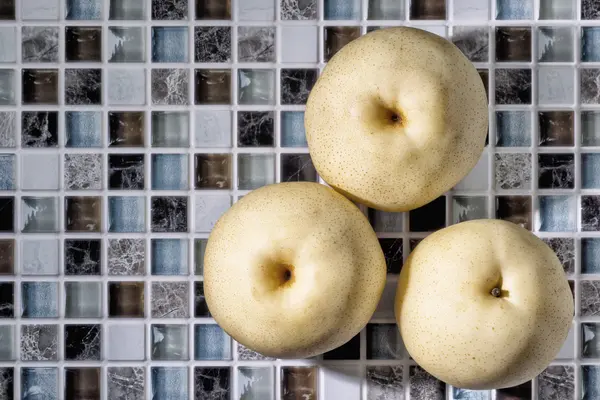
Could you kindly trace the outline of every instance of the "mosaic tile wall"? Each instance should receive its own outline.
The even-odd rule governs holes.
[[[548,399],[600,400],[600,2],[596,0],[266,0],[88,0],[0,0],[0,382],[0,399],[235,400]],[[489,144],[476,168],[452,192],[409,214],[390,214],[366,209],[387,256],[389,277],[381,305],[365,330],[343,347],[311,360],[269,360],[232,341],[212,320],[203,296],[202,257],[209,231],[219,216],[237,199],[256,187],[279,181],[318,181],[303,138],[303,111],[307,96],[325,62],[345,43],[379,26],[415,25],[453,40],[476,65],[488,89],[490,104]],[[570,335],[556,361],[534,381],[504,391],[476,392],[447,387],[424,372],[407,355],[393,322],[392,303],[398,274],[408,253],[427,233],[458,221],[493,216],[523,225],[540,236],[558,253],[575,294],[577,314]]]

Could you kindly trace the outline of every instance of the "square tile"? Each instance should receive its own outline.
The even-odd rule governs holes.
[[[146,105],[145,69],[107,69],[108,83],[107,82],[108,103],[110,105]]]
[[[302,105],[306,103],[310,91],[316,82],[317,78],[317,69],[282,69],[280,78],[281,80],[281,92],[280,103],[286,105]]]
[[[195,189],[231,189],[232,183],[232,169],[231,171],[232,159],[231,154],[195,154]]]
[[[195,208],[194,212],[195,224],[195,231],[198,233],[206,233],[210,232],[221,215],[231,207],[232,201],[231,196],[227,194],[207,194],[205,195],[197,195],[195,198]]]
[[[55,233],[59,231],[59,210],[58,197],[35,197],[25,196],[21,198],[21,232],[26,233]]]
[[[65,121],[66,147],[79,148],[96,148],[102,146],[102,113],[94,111],[67,111],[65,114]]]
[[[231,61],[231,27],[223,26],[196,26],[194,30],[194,38],[195,62],[210,63],[227,63]]]
[[[367,396],[370,399],[385,398],[387,397],[392,398],[397,397],[402,398],[404,395],[404,389],[402,376],[403,374],[403,366],[366,366]]]
[[[184,111],[152,111],[151,118],[151,143],[152,147],[189,147],[189,138],[190,122],[189,113]]]
[[[146,17],[146,0],[109,0],[109,20],[144,20]]]
[[[593,0],[581,0],[581,20],[595,20],[600,19],[600,8],[598,4]]]
[[[16,12],[15,7],[15,0],[5,0],[0,6],[0,20],[15,20],[15,16]]]
[[[458,223],[471,220],[488,218],[488,202],[487,197],[481,196],[454,196],[452,204],[453,216],[453,223]]]
[[[151,367],[151,389],[153,394],[153,398],[158,399],[181,400],[188,400],[188,369],[185,367]]]
[[[58,282],[21,282],[21,318],[58,318],[59,314],[58,303],[59,303],[58,286]],[[0,288],[4,289],[0,284]]]
[[[21,325],[20,340],[20,349],[21,361],[58,361],[58,325],[37,325]]]
[[[596,238],[581,238],[581,274],[600,274],[600,239]]]
[[[537,53],[538,61],[543,62],[570,62],[574,61],[574,51],[573,47],[574,29],[571,27],[546,27],[537,27],[538,38],[537,39]]]
[[[108,271],[108,275],[115,276],[140,276],[145,275],[145,239],[109,239],[108,244],[108,260],[107,265]]]
[[[194,239],[194,274],[197,276],[203,276],[204,261],[204,257],[207,243],[207,239]],[[196,282],[196,286],[199,282]]]
[[[410,20],[446,20],[446,0],[410,0]]]
[[[359,20],[361,17],[361,0],[324,0],[324,20]]]
[[[253,190],[258,188],[275,182],[275,161],[274,154],[265,154],[256,153],[252,154],[238,154],[238,189],[243,190]]]
[[[525,20],[533,18],[533,0],[496,0],[496,19],[501,20]]]
[[[102,70],[98,69],[65,69],[65,104],[70,105],[100,105],[102,102]]]
[[[488,1],[482,2],[478,0],[454,0],[453,7],[453,20],[490,20],[490,12],[489,7],[490,5]]]
[[[64,326],[64,356],[66,361],[92,361],[101,360],[101,325],[74,325],[68,324]]]
[[[67,190],[100,190],[102,187],[102,154],[65,154],[63,170],[64,172],[64,185]]]
[[[380,237],[379,242],[381,248],[382,248],[386,262],[388,274],[399,274],[403,263],[403,240],[395,238],[389,238],[381,239]]]
[[[0,148],[12,148],[16,147],[16,134],[17,136],[16,127],[16,112],[0,112]]]
[[[451,395],[453,400],[492,400],[492,390],[472,390],[453,387],[450,387],[451,391]]]
[[[495,172],[495,185],[496,189],[530,189],[531,187],[532,161],[530,153],[502,153],[498,154],[495,154],[494,162]]]
[[[25,368],[21,367],[21,392],[25,398],[35,396],[40,392],[40,388],[42,388],[44,395],[51,399],[59,399],[59,393],[58,385],[59,377],[59,369],[55,367],[43,367]]]
[[[574,376],[574,367],[569,365],[556,365],[547,367],[537,378],[537,390],[538,398],[550,398],[555,397],[558,399],[570,399],[574,398],[575,389]]]
[[[580,118],[581,116],[581,122],[580,126],[581,132],[581,145],[585,147],[590,146],[600,146],[600,112],[596,111],[581,111]]]
[[[195,69],[195,105],[216,104],[230,105],[231,101],[231,70],[223,69]]]
[[[188,232],[188,221],[187,217],[188,205],[188,198],[180,196],[152,196],[151,201],[151,228],[152,232]]]
[[[15,317],[15,312],[14,308],[15,304],[14,293],[14,282],[0,282],[0,319],[13,318]]]
[[[21,38],[22,46],[21,54],[23,63],[43,63],[47,62],[52,63],[59,63],[59,29],[56,27],[34,26],[25,26],[21,30],[22,34]],[[3,57],[13,58],[9,53]],[[14,43],[12,45],[16,47]],[[13,52],[15,51],[13,47]]]
[[[196,0],[195,13],[195,20],[231,20],[231,0]],[[252,7],[256,6],[260,9],[262,5],[268,8],[263,4],[264,0],[261,3],[261,0],[252,0],[241,3],[239,6],[241,10],[247,7]],[[244,12],[240,10],[240,15]],[[271,7],[275,7],[272,4]]]
[[[143,318],[145,315],[144,309],[145,293],[144,282],[133,282],[129,281],[125,282],[115,282],[113,281],[108,283],[108,316],[112,318]]]
[[[238,367],[238,391],[240,394],[241,398],[271,400],[275,399],[274,387],[275,388],[274,370],[272,366],[265,366],[255,367],[252,366],[248,367]],[[198,385],[204,389],[203,385]]]
[[[575,171],[574,154],[538,154],[538,187],[541,189],[574,189]]]
[[[145,177],[144,166],[145,154],[108,154],[108,185],[110,190],[143,190],[145,185]]]
[[[400,336],[398,328],[396,324],[384,323],[368,323],[366,329],[366,356],[368,360],[397,360],[402,359],[405,352],[404,345]]]
[[[280,165],[281,170],[280,175],[280,182],[298,182],[302,181],[317,182],[318,180],[317,172],[313,164],[309,154],[280,154]]]
[[[65,224],[67,232],[102,232],[102,198],[89,196],[85,197],[81,196],[75,196],[71,197],[65,197]]]
[[[188,258],[188,241],[184,239],[151,239],[151,250],[152,254],[151,271],[152,275],[189,275]]]
[[[281,145],[283,147],[307,147],[304,123],[304,111],[282,111],[280,115]]]
[[[231,338],[218,324],[196,324],[194,327],[194,345],[195,343],[194,356],[195,360],[232,360],[231,343]]]
[[[376,232],[403,232],[403,222],[405,213],[395,212],[387,212],[369,208],[367,216],[372,227]]]
[[[582,104],[598,104],[600,101],[600,69],[585,69],[581,68],[580,71],[580,100]]]
[[[47,104],[58,105],[58,82],[59,78],[57,69],[22,69],[22,104],[26,105],[33,104]],[[0,70],[0,104],[14,103],[14,77],[12,71]]]
[[[323,354],[323,360],[360,360],[360,334],[356,334],[352,339],[338,347],[331,350]]]
[[[232,147],[232,115],[231,111],[225,110],[195,110],[195,122],[194,143],[195,147]]]
[[[418,398],[426,394],[433,400],[442,400],[446,399],[446,384],[443,382],[438,380],[419,366],[409,366],[409,388],[410,398]]]
[[[600,188],[600,175],[598,174],[600,171],[600,154],[596,153],[585,153],[581,155],[581,184],[583,189],[593,189]]]
[[[581,325],[581,331],[582,335],[581,340],[582,345],[581,354],[582,358],[596,358],[600,357],[600,341],[598,337],[600,336],[600,324],[594,323],[585,323]]]
[[[59,8],[60,0],[21,0],[21,18],[24,20],[58,20],[60,15]]]
[[[318,389],[318,367],[313,366],[301,367],[287,366],[281,368],[281,390],[280,394],[282,399],[307,399],[316,398]]]
[[[65,62],[102,62],[102,27],[83,27],[67,26],[65,29]]]
[[[531,88],[532,74],[531,69],[495,69],[495,85],[496,89],[495,100],[496,104],[531,104],[532,100]]]
[[[16,155],[12,154],[0,154],[0,190],[15,190],[16,164]]]
[[[543,238],[544,243],[550,247],[554,251],[562,265],[565,272],[565,274],[573,274],[575,270],[575,239],[571,238]],[[583,249],[583,243],[582,246]]]
[[[21,244],[21,258],[20,273],[23,275],[59,275],[59,243],[58,239],[24,239]]]
[[[15,248],[16,244],[14,239],[0,239],[0,275],[15,275]],[[25,245],[22,241],[21,246]]]
[[[143,111],[130,111],[116,112],[109,112],[108,115],[109,147],[144,147],[145,115]]]
[[[100,20],[102,17],[103,0],[66,0],[65,17],[66,20]]]
[[[597,300],[599,295],[597,295],[600,290],[600,281],[584,280],[580,282],[580,286],[581,305],[580,313],[582,317],[600,316],[600,305]]]
[[[405,15],[404,10],[404,4],[393,0],[368,0],[368,4],[367,17],[368,20],[403,20]]]
[[[151,50],[152,62],[174,63],[175,62],[188,62],[189,55],[188,50],[188,27],[171,26],[158,27],[152,27],[151,44]]]
[[[108,398],[112,399],[131,400],[144,400],[146,392],[146,373],[144,367],[107,367],[107,386]],[[124,386],[123,382],[128,382]]]
[[[102,318],[103,313],[102,310],[102,283],[90,281],[80,282],[74,282],[70,281],[64,283],[65,309],[65,318]]]
[[[572,19],[576,18],[575,15],[575,5],[576,3],[569,0],[545,0],[539,3],[539,12],[538,19],[543,20],[553,20]]]
[[[575,196],[539,196],[539,219],[538,230],[548,232],[573,232],[576,228],[576,211],[577,205]]]
[[[107,355],[107,359],[113,361],[140,361],[145,360],[145,328],[144,324],[109,324],[107,327],[108,344]]]
[[[25,148],[35,148],[58,147],[58,112],[21,112],[21,146]]]
[[[496,147],[527,147],[531,146],[531,113],[524,111],[496,111]]]
[[[462,178],[462,180],[455,185],[454,190],[463,190],[467,191],[480,190],[487,190],[489,186],[489,156],[487,152],[483,152],[480,157],[479,161],[477,163],[466,176]]]
[[[101,368],[97,367],[85,367],[77,368],[71,367],[69,368],[65,368],[64,377],[64,393],[65,399],[73,400],[76,399],[99,399],[101,390],[100,387],[100,380]]]
[[[152,20],[188,20],[188,0],[152,0],[151,9],[151,16]]]
[[[187,154],[152,154],[152,190],[188,190],[188,158]]]
[[[360,36],[360,27],[324,27],[324,61],[327,62],[343,47]]]
[[[151,75],[151,96],[153,105],[185,105],[189,104],[189,74],[187,69],[153,69]]]
[[[317,0],[308,0],[301,2],[294,0],[280,0],[280,16],[281,20],[317,20]]]
[[[105,59],[110,63],[142,63],[146,61],[145,52],[145,27],[135,27],[109,26],[107,33],[107,38],[105,48]]]
[[[207,317],[211,317],[210,311],[206,302],[204,288],[204,281],[196,281],[194,284],[194,316],[197,318]]]
[[[189,304],[188,300],[189,286],[188,282],[172,282],[152,282],[151,307],[151,312],[152,318],[188,318],[189,314]]]
[[[240,26],[238,29],[238,62],[275,62],[275,27],[266,27]],[[282,27],[282,36],[285,31],[285,27]],[[282,43],[287,43],[283,38]],[[288,46],[283,46],[283,49],[288,48]],[[316,61],[316,51],[315,53],[315,63]],[[308,39],[305,36],[304,40]]]
[[[0,196],[0,232],[14,232],[15,212],[14,197]]]
[[[463,53],[471,62],[488,62],[489,58],[489,31],[488,27],[455,26],[457,27],[453,27],[452,41]]]
[[[181,324],[151,324],[151,359],[154,361],[185,361],[189,360],[188,331],[188,326]]]
[[[294,26],[283,25],[280,29],[281,42],[286,44],[281,47],[281,62],[286,63],[316,63],[318,60],[318,28],[315,26]]]
[[[582,399],[592,399],[596,397],[600,396],[600,389],[598,389],[597,383],[600,378],[600,366],[594,365],[582,365],[581,368],[581,374],[582,384],[581,393]],[[598,12],[598,18],[600,18],[600,10],[596,12]]]
[[[532,58],[531,48],[532,36],[531,27],[496,27],[495,33],[496,47],[496,61],[501,62],[531,62]]]
[[[65,275],[101,275],[101,261],[102,245],[100,239],[65,239],[64,250],[64,271]]]
[[[557,104],[572,104],[574,101],[574,80],[575,70],[571,67],[549,67],[541,66],[538,70],[538,103],[542,105]]]
[[[419,208],[410,211],[409,216],[410,232],[425,232],[434,231],[444,227],[445,226],[446,212],[445,197],[441,196],[429,203]]]
[[[145,215],[146,211],[145,198],[141,196],[124,196],[120,197],[112,196],[108,196],[108,231],[120,233],[133,232],[145,232],[146,228]]]
[[[538,113],[539,146],[574,146],[574,113],[571,111],[544,111]],[[581,125],[585,125],[583,121]],[[582,120],[584,119],[582,115]]]
[[[505,220],[521,226],[529,230],[532,230],[532,200],[531,196],[511,195],[513,196],[496,196],[495,203],[495,218]]]
[[[238,147],[261,147],[268,146],[270,147],[274,145],[274,116],[273,112],[253,111],[238,111]]]
[[[238,4],[237,10],[238,12],[238,17],[240,21],[275,21],[275,2],[270,0],[248,0]],[[226,1],[213,1],[197,2],[197,4],[205,3],[210,4],[223,4],[223,9],[225,5],[229,6],[230,2],[229,0]],[[224,17],[220,19],[230,19],[230,12],[222,12],[218,15]],[[220,18],[210,18],[213,19],[218,19]]]
[[[238,103],[244,105],[275,105],[275,70],[267,69],[240,69],[238,72]]]
[[[20,186],[22,190],[59,190],[59,154],[30,154],[21,154],[21,179]]]
[[[0,105],[15,105],[15,74],[14,70],[4,69],[0,69]],[[23,83],[25,86],[25,81]],[[22,97],[25,99],[25,96]]]

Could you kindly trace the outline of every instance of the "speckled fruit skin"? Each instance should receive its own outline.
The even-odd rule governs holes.
[[[226,332],[243,345],[264,355],[279,358],[303,358],[326,352],[343,344],[360,332],[370,319],[377,306],[384,288],[386,277],[385,259],[376,236],[367,219],[353,203],[327,186],[309,182],[295,182],[265,186],[246,195],[220,218],[209,236],[204,261],[204,285],[206,301],[213,317]],[[290,273],[288,281],[285,275],[287,269]]]
[[[306,135],[312,160],[320,176],[330,185],[353,200],[385,211],[407,211],[424,205],[453,187],[475,166],[484,148],[488,125],[488,109],[485,88],[476,69],[456,46],[439,36],[417,28],[397,27],[373,31],[347,44],[328,63],[309,96],[305,114]]]
[[[436,232],[424,239],[410,255],[401,272],[395,303],[395,315],[407,350],[417,363],[437,378],[456,387],[475,389],[490,389],[514,386],[530,380],[539,374],[556,356],[566,338],[572,322],[574,307],[571,291],[558,258],[548,246],[530,232],[514,224],[498,220],[477,220],[454,225]],[[502,290],[501,297],[494,297],[490,292],[495,286]]]

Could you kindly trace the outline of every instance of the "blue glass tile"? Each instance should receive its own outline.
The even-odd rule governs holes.
[[[285,111],[281,113],[281,143],[283,147],[307,147],[307,144],[304,125],[304,111]]]
[[[66,0],[66,20],[100,20],[103,2],[102,0]]]
[[[187,167],[188,161],[187,155],[181,154],[152,154],[152,189],[157,190],[184,190],[188,189],[188,165]]]
[[[533,16],[533,4],[532,0],[496,0],[496,6],[497,10],[496,19],[501,20],[518,20],[531,19]]]
[[[600,61],[600,27],[582,27],[581,50],[581,62],[596,62]]]
[[[584,274],[600,274],[600,238],[582,238],[581,243],[581,272]]]
[[[188,400],[188,370],[184,367],[153,367],[151,370],[152,400]]]
[[[582,188],[587,189],[595,189],[600,188],[600,153],[590,153],[588,154],[582,154],[581,170],[582,178]]]
[[[529,147],[531,144],[531,116],[529,112],[521,111],[501,111],[496,113],[496,123],[497,147]]]
[[[595,400],[600,399],[600,365],[586,365],[581,367],[582,369],[582,400]]]
[[[539,227],[539,231],[554,232],[575,231],[576,212],[576,200],[574,197],[566,196],[540,196],[539,199]]]
[[[93,147],[102,147],[102,113],[100,112],[85,111],[85,112],[70,111],[65,113],[66,145],[68,147],[80,148]]]
[[[0,190],[15,190],[15,156],[10,154],[0,154]]]
[[[452,400],[491,400],[491,391],[477,390],[471,390],[452,387]]]
[[[27,318],[58,318],[58,282],[22,282],[22,317]]]
[[[188,31],[187,27],[152,27],[152,62],[188,62]]]
[[[188,241],[184,239],[153,239],[151,243],[152,251],[152,275],[187,275],[189,270],[188,263]]]
[[[196,360],[231,360],[231,337],[225,333],[222,328],[215,324],[199,324],[194,326],[194,341],[195,345],[194,354]]]
[[[58,368],[53,368],[44,367],[40,368],[21,368],[21,399],[26,400],[56,400],[59,398],[58,387]]]
[[[361,19],[360,0],[324,0],[324,11],[326,20],[357,20]]]
[[[109,197],[109,232],[145,232],[145,197],[135,197]]]

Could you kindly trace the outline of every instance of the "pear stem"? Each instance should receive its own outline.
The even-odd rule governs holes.
[[[501,293],[501,292],[500,288],[496,287],[494,287],[490,292],[492,296],[496,297],[500,297]]]

